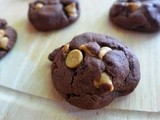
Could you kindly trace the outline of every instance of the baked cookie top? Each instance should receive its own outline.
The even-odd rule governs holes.
[[[53,83],[57,91],[71,104],[78,107],[86,109],[94,109],[103,107],[107,105],[113,101],[117,97],[123,96],[129,94],[134,90],[138,83],[140,79],[140,69],[138,60],[136,56],[124,45],[117,40],[113,38],[107,36],[91,33],[85,33],[78,36],[74,37],[71,42],[53,51],[49,56],[49,58],[52,62],[52,75]]]
[[[29,9],[28,16],[30,21],[36,29],[40,30],[41,31],[49,31],[59,29],[67,26],[71,24],[78,19],[80,13],[79,4],[78,0],[36,0],[36,1],[29,4]]]
[[[0,59],[4,56],[11,50],[15,43],[17,38],[17,34],[15,30],[11,27],[7,25],[7,21],[3,19],[0,19]]]
[[[127,29],[139,31],[148,32],[155,32],[159,30],[160,28],[160,0],[117,0],[113,5],[110,11],[110,17],[112,22],[121,27]]]

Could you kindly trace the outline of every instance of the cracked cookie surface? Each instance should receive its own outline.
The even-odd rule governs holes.
[[[16,41],[17,37],[17,32],[11,27],[7,25],[7,21],[3,19],[0,19],[0,59],[6,55],[13,47]]]
[[[75,106],[86,109],[95,109],[103,107],[111,103],[115,98],[126,95],[132,92],[136,87],[139,82],[140,78],[140,69],[138,60],[136,56],[124,45],[117,40],[113,38],[107,36],[91,33],[84,33],[73,38],[71,42],[53,51],[49,56],[49,58],[52,63],[51,70],[52,68],[52,75],[53,83],[58,93],[66,99],[66,101]]]
[[[110,17],[112,22],[121,27],[126,29],[139,31],[148,32],[154,32],[159,31],[160,27],[160,0],[117,0],[113,5],[110,11]]]
[[[28,15],[30,21],[37,30],[44,31],[48,31],[55,30],[66,27],[74,22],[78,19],[80,13],[79,4],[78,0],[37,0],[34,2],[29,4],[29,8]]]

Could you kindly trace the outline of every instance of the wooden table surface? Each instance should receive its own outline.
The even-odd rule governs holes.
[[[159,60],[160,52],[159,53],[160,45],[160,33],[147,34],[124,30],[111,24],[108,18],[109,9],[115,0],[80,0],[81,10],[81,15],[78,21],[66,28],[56,31],[45,33],[40,32],[35,30],[29,22],[27,16],[28,4],[32,0],[0,0],[0,18],[5,18],[11,26],[12,26],[18,31],[18,40],[13,50],[5,57],[0,62],[0,119],[12,120],[14,118],[15,120],[24,119],[28,120],[41,119],[72,119],[110,119],[138,119],[142,118],[147,119],[154,118],[158,120],[160,108],[160,74],[157,72],[160,71],[160,58]],[[128,96],[116,99],[113,103],[103,109],[90,111],[78,109],[68,104],[58,95],[53,86],[51,80],[50,67],[51,63],[47,59],[49,53],[54,49],[70,41],[74,36],[86,32],[93,32],[108,35],[119,39],[132,49],[139,59],[141,68],[141,80],[138,86],[134,92]]]
[[[36,96],[27,94],[3,87],[0,87],[0,97],[1,95],[0,104],[0,109],[1,107],[0,114],[0,120],[159,120],[160,116],[160,113],[155,112],[133,111],[126,110],[108,109],[104,109],[104,108],[96,110],[84,110],[73,107],[67,103],[64,103],[60,101],[56,103],[51,100]]]

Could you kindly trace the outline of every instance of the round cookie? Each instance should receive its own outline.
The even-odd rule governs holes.
[[[58,93],[66,99],[66,101],[75,106],[86,109],[95,109],[103,107],[111,103],[115,98],[126,95],[132,92],[136,87],[139,82],[140,78],[140,69],[138,60],[136,56],[124,45],[117,40],[113,38],[107,36],[91,33],[85,33],[78,36],[74,37],[71,42],[53,51],[49,56],[50,61],[52,61],[52,67],[51,65],[53,83]]]
[[[110,11],[110,17],[112,22],[116,24],[116,25],[126,29],[139,31],[146,32],[155,32],[159,30],[160,28],[160,0],[117,0],[113,5]]]
[[[0,59],[3,57],[11,50],[15,43],[17,38],[17,33],[12,27],[8,26],[7,25],[7,21],[3,19],[0,19]]]
[[[78,19],[80,13],[79,4],[78,0],[37,0],[34,2],[29,4],[29,9],[28,16],[30,21],[37,30],[44,31],[48,31],[55,30],[66,27],[74,22]]]

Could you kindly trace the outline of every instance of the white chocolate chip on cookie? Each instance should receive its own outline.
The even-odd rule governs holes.
[[[82,50],[88,54],[92,56],[94,56],[96,55],[92,53],[91,50],[88,49],[87,45],[83,44],[78,48],[81,50]]]
[[[93,81],[94,84],[96,88],[100,88],[102,86],[106,86],[108,91],[110,91],[110,92],[114,90],[114,87],[112,81],[108,75],[104,72],[104,73],[101,74],[101,76],[100,80],[96,81],[98,80]]]
[[[66,61],[66,66],[70,68],[75,68],[80,64],[83,59],[83,55],[81,51],[77,49],[73,49],[75,50],[70,51],[67,56],[66,59],[65,63]]]
[[[2,37],[4,38],[0,38],[0,48],[6,50],[7,50],[7,47],[9,39],[8,37]]]
[[[68,15],[72,17],[77,17],[78,16],[76,7],[76,3],[73,3],[69,4],[69,5],[65,7],[65,9]]]
[[[111,48],[107,47],[102,47],[99,52],[98,58],[99,57],[101,60],[103,58],[106,53],[112,50]]]
[[[68,53],[70,51],[69,46],[70,48],[70,44],[65,44],[67,45],[64,45],[62,49],[64,51],[62,52]]]
[[[35,6],[35,8],[37,11],[41,9],[41,7],[42,9],[44,5],[41,3],[37,3]]]
[[[4,37],[6,33],[5,34],[5,30],[1,29],[0,30],[0,39]]]
[[[137,2],[133,2],[125,4],[132,10],[130,11],[134,11],[133,12],[137,10],[141,7],[141,3]]]

